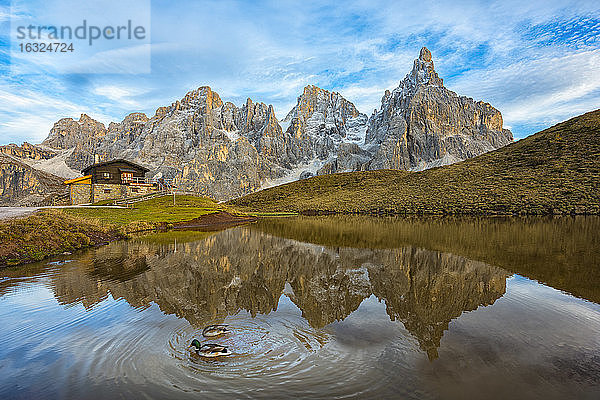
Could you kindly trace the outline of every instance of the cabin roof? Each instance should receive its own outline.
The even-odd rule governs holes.
[[[92,181],[91,180],[92,175],[85,175],[87,176],[79,177],[75,178],[64,181],[64,184],[68,184],[67,185],[76,183],[88,180]]]
[[[137,171],[140,170],[144,172],[148,172],[150,170],[149,169],[132,162],[127,160],[121,159],[114,159],[116,160],[107,161],[94,164],[89,166],[83,170],[82,171],[83,174],[86,175],[93,169],[99,167],[101,167],[116,163],[125,163],[129,165]]]

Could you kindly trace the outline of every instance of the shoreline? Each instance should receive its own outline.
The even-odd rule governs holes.
[[[259,218],[254,216],[246,216],[234,215],[225,211],[221,211],[215,213],[203,215],[188,221],[184,221],[172,224],[171,230],[204,230],[211,231],[225,229],[231,227],[245,224],[258,221]]]
[[[63,215],[59,219],[54,212],[34,211],[33,213],[12,218],[0,220],[0,228],[8,228],[0,234],[0,269],[41,261],[51,257],[63,254],[70,254],[75,251],[95,247],[99,247],[116,241],[129,239],[133,233],[169,231],[170,230],[197,230],[214,231],[258,221],[259,217],[234,215],[223,211],[201,215],[190,220],[173,223],[148,223],[141,226],[136,225],[121,227],[114,226],[104,227],[81,219]],[[8,234],[14,237],[4,238]]]
[[[488,211],[474,212],[455,212],[442,209],[438,210],[408,211],[400,211],[384,209],[379,209],[368,211],[327,210],[309,209],[296,211],[297,215],[308,216],[346,215],[362,216],[381,217],[395,216],[438,217],[454,216],[459,217],[532,217],[555,216],[559,217],[580,216],[600,216],[600,207],[598,211],[588,212],[575,210],[567,212],[553,212],[553,210],[542,212],[492,212]]]
[[[41,261],[54,256],[70,254],[74,251],[107,245],[112,242],[129,239],[134,234],[150,234],[154,232],[183,231],[217,231],[258,221],[262,217],[254,215],[237,215],[224,211],[217,211],[199,216],[193,219],[171,223],[163,222],[138,222],[123,226],[102,226],[83,218],[66,215],[59,210],[45,210],[36,210],[31,214],[0,220],[0,228],[7,227],[19,236],[15,243],[5,240],[6,232],[0,232],[0,269]],[[349,212],[314,210],[308,210],[294,215],[313,217],[337,215],[347,215],[371,217],[427,217],[432,218],[455,217],[479,217],[486,218],[509,217],[537,217],[541,215],[529,214],[459,214],[437,213]],[[571,217],[575,214],[555,214],[544,216],[555,217]]]
[[[103,227],[90,222],[64,215],[57,219],[57,212],[48,212],[44,210],[33,214],[13,219],[0,221],[0,227],[10,225],[22,228],[17,230],[21,236],[16,243],[4,240],[5,232],[0,232],[0,269],[32,263],[63,254],[68,255],[74,251],[107,245],[112,242],[129,239],[134,235],[143,235],[155,232],[182,231],[200,231],[211,232],[248,224],[258,221],[261,217],[250,215],[235,215],[228,212],[222,211],[201,215],[190,220],[173,223],[136,223],[121,227],[115,226]],[[300,213],[295,216],[319,217],[317,216],[347,215],[379,218],[392,217],[442,218],[446,217],[487,218],[497,218],[542,217],[538,215],[460,214],[405,214],[391,213],[381,214],[334,212],[325,213]],[[54,225],[47,225],[48,218],[62,225],[60,228]],[[545,215],[549,217],[573,217],[574,215]]]

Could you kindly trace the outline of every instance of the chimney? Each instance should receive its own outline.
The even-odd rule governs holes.
[[[100,155],[98,154],[94,154],[94,164],[96,164],[100,162]]]

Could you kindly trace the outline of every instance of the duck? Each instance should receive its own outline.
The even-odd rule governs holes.
[[[213,357],[226,356],[231,354],[227,347],[222,345],[209,343],[210,344],[202,344],[196,339],[194,339],[189,346],[190,350],[203,357]]]
[[[229,326],[227,325],[221,324],[217,324],[215,325],[211,325],[207,326],[203,329],[202,334],[205,337],[214,337],[229,333],[231,332],[227,327]]]

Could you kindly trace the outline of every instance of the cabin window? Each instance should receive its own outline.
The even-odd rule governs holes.
[[[110,173],[108,172],[102,172],[102,177],[105,179],[110,179]]]
[[[127,183],[132,181],[133,179],[133,173],[131,172],[122,172],[121,177],[123,183]]]
[[[103,191],[106,195],[107,194],[111,193],[111,189],[103,189]]]

